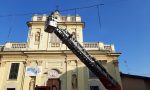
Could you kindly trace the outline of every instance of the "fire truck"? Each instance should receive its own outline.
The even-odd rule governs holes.
[[[102,65],[102,64],[98,62],[95,58],[90,55],[86,50],[73,36],[73,35],[68,32],[68,30],[59,28],[57,24],[58,23],[56,19],[54,18],[52,14],[47,17],[47,21],[45,23],[45,32],[51,33],[55,33],[56,35],[62,42],[63,43],[80,59],[85,65],[90,70],[95,74],[105,87],[106,89],[111,90],[121,90],[121,88],[119,84],[106,70]]]

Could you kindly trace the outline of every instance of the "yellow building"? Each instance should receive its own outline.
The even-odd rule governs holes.
[[[88,69],[55,35],[56,34],[51,34],[44,32],[44,26],[46,19],[47,15],[34,15],[31,20],[31,21],[27,22],[27,24],[29,28],[28,33],[28,37],[27,42],[22,43],[24,42],[17,43],[13,42],[9,42],[4,45],[0,45],[0,90],[33,90],[35,86],[36,87],[41,88],[40,90],[44,90],[46,89],[41,89],[46,86],[46,88],[52,88],[49,90],[105,90],[104,86],[101,83]],[[118,66],[118,56],[121,54],[116,52],[113,44],[105,44],[101,42],[83,42],[83,32],[84,24],[81,19],[81,17],[77,15],[75,16],[63,16],[57,11],[53,12],[54,18],[58,20],[59,28],[66,29],[71,33],[72,33],[77,40],[85,47],[88,52],[98,60],[102,62],[103,65],[114,78],[121,84],[121,81]]]

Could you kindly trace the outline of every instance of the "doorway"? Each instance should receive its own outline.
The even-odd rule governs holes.
[[[48,87],[49,85],[50,90],[60,90],[60,79],[48,79],[47,84]]]
[[[60,79],[48,79],[46,85],[47,86],[36,86],[36,89],[34,90],[61,90],[60,83]]]

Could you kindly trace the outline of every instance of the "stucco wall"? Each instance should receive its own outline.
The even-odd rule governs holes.
[[[150,90],[150,79],[147,80],[144,78],[133,77],[123,76],[121,75],[122,82],[123,90]]]

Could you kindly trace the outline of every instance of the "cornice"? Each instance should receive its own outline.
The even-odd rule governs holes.
[[[57,54],[67,54],[72,55],[73,54],[72,51],[68,50],[30,50],[26,51],[6,51],[0,52],[0,55],[20,55],[35,54],[54,54],[52,55]],[[115,56],[119,56],[122,54],[118,52],[112,52],[97,50],[89,50],[87,51],[89,54],[96,55],[102,55]]]
[[[58,25],[82,25],[84,29],[85,23],[86,22],[58,22]],[[31,26],[31,24],[45,24],[45,21],[28,21],[27,24],[27,26]]]
[[[2,51],[1,53],[0,51],[0,55],[18,55],[25,54],[21,51]]]

